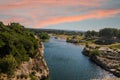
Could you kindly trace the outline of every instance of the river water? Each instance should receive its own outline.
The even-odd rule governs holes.
[[[47,63],[50,70],[50,80],[89,80],[96,79],[109,78],[114,77],[113,75],[109,73],[102,69],[98,66],[89,60],[89,58],[83,55],[82,54],[83,47],[81,46],[76,45],[69,43],[68,43],[63,39],[54,39],[54,37],[52,37],[49,42],[45,42],[44,44],[45,48],[45,53],[44,55]]]

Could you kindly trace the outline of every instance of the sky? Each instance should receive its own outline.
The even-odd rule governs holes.
[[[41,29],[39,28],[48,29],[54,29],[71,30],[83,31],[92,30],[98,30],[104,28],[108,28],[108,27],[112,28],[116,28],[120,29],[120,0],[0,0],[0,21],[2,21],[6,24],[13,22],[18,22],[25,26],[26,28],[30,28]]]

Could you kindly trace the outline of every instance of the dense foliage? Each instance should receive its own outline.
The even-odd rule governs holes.
[[[73,31],[65,30],[61,30],[49,29],[29,29],[32,31],[36,33],[46,32],[46,33],[51,34],[55,34],[62,35],[60,34],[69,35],[83,35],[84,32],[80,31]]]
[[[85,32],[85,39],[88,40],[94,40],[96,44],[105,45],[111,44],[116,42],[120,42],[120,30],[115,28],[103,28],[105,29],[101,29],[99,32],[93,31],[89,31]]]
[[[43,41],[49,40],[50,36],[49,37],[48,33],[44,32],[42,32],[38,34],[38,37]]]
[[[36,54],[37,49],[38,45],[38,43],[36,39],[34,37],[33,33],[32,33],[24,28],[24,26],[23,26],[18,23],[12,23],[8,25],[4,25],[1,21],[0,24],[0,73],[6,73],[10,75],[13,75],[14,72],[17,66],[18,68],[19,66],[20,65],[22,61],[28,61],[29,59],[29,57],[34,57]]]
[[[94,31],[89,31],[85,32],[85,37],[87,38],[98,37],[111,38],[115,37],[119,37],[120,33],[120,30],[115,28],[105,28],[103,29],[102,29],[98,32],[97,32],[93,30]]]
[[[101,51],[100,51],[96,49],[90,52],[90,56],[98,55],[99,57],[101,55]]]
[[[101,29],[99,32],[99,36],[104,37],[110,38],[118,36],[120,34],[120,30],[113,28],[103,28],[105,29]]]
[[[94,31],[88,31],[85,33],[85,37],[90,38],[91,38],[95,37],[99,35],[99,33],[93,30]]]

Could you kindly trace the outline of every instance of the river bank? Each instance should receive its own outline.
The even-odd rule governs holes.
[[[96,49],[91,47],[85,47],[83,51],[83,54],[90,57],[91,62],[92,61],[104,69],[114,74],[115,76],[120,77],[120,52],[118,51],[116,51],[112,49],[108,48],[104,48],[104,47]],[[91,52],[95,50],[102,52],[98,55],[96,51],[95,55],[92,55]]]
[[[105,46],[100,46],[102,47],[98,46],[100,47],[96,46],[98,47],[92,45],[91,47],[87,48],[86,47],[85,43],[84,45],[81,46],[84,47],[83,52],[84,55],[89,56],[91,61],[93,62],[104,69],[110,72],[115,75],[115,76],[120,77],[120,54],[119,50],[117,51],[118,50],[114,51],[114,50],[109,48]],[[95,48],[101,51],[103,53],[99,56],[97,55],[91,56],[90,56],[90,52],[94,50]],[[82,44],[78,44],[76,45],[80,45]]]
[[[38,39],[38,47],[36,56],[34,58],[30,58],[29,61],[26,61],[22,62],[22,63],[19,68],[16,69],[15,74],[13,77],[9,77],[5,74],[1,74],[4,76],[1,76],[1,79],[4,80],[46,80],[44,79],[48,78],[49,74],[49,69],[44,58],[44,46],[42,42],[36,37],[34,38]]]
[[[36,57],[32,59],[32,58],[27,62],[23,62],[20,68],[20,70],[19,68],[16,72],[16,75],[22,75],[20,74],[30,75],[30,77],[36,77],[36,80],[43,80],[49,76],[49,71],[48,67],[44,58],[44,47],[43,43],[39,41],[38,51]],[[23,79],[27,80],[31,80],[29,78],[27,79],[23,78]]]
[[[83,54],[90,57],[90,60],[104,69],[114,74],[115,76],[120,77],[120,50],[118,48],[114,47],[116,45],[117,47],[118,43],[109,45],[98,45],[93,43],[89,41],[85,42],[87,41],[81,41],[83,42],[79,41],[82,43],[77,43],[77,40],[71,39],[73,40],[66,40],[67,42],[79,45],[82,45],[84,47],[83,52]],[[92,55],[90,54],[93,50],[97,50],[101,52],[101,54],[99,55],[90,56]],[[67,35],[66,38],[64,39],[67,39]]]
[[[45,58],[48,64],[48,65],[50,72],[50,80],[89,80],[96,79],[111,78],[115,78],[115,76],[104,70],[100,68],[100,67],[93,63],[94,62],[89,61],[88,57],[87,57],[82,54],[83,48],[83,47],[79,45],[75,45],[70,43],[68,43],[63,39],[59,38],[57,39],[53,37],[51,37],[49,42],[44,42],[45,50]]]

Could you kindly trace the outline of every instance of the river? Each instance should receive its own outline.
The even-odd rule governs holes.
[[[45,48],[45,53],[44,55],[47,63],[50,70],[50,80],[87,80],[96,79],[109,78],[114,77],[113,75],[102,69],[98,66],[89,60],[89,58],[83,55],[82,54],[83,47],[78,45],[73,45],[75,44],[68,43],[63,39],[57,38],[59,39],[54,39],[54,37],[51,37],[51,38],[49,42],[45,42],[44,44]]]

